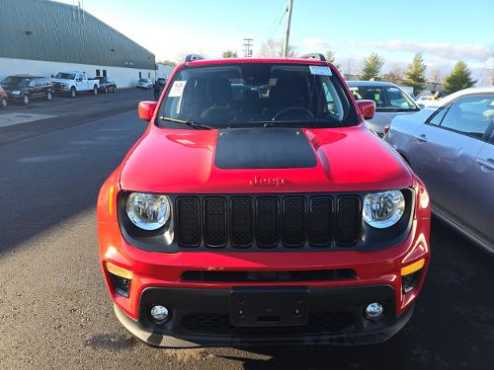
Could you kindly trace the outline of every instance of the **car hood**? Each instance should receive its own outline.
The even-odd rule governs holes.
[[[233,193],[367,191],[404,188],[412,185],[412,174],[397,153],[387,144],[368,131],[363,125],[353,127],[325,129],[266,128],[244,129],[202,130],[163,129],[151,125],[143,136],[127,155],[122,164],[120,176],[121,187],[126,190],[167,193]]]
[[[376,112],[374,116],[371,120],[365,121],[368,128],[377,133],[382,134],[384,133],[384,128],[390,125],[393,119],[398,116],[412,115],[418,112],[416,111],[409,111],[405,112]]]
[[[73,82],[73,80],[63,79],[57,79],[53,78],[52,80],[51,78],[51,82],[55,83],[64,84],[69,84]]]

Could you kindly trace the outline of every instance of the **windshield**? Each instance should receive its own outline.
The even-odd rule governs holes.
[[[59,73],[54,77],[58,79],[62,79],[73,80],[75,78],[75,74],[71,73]]]
[[[259,63],[249,63],[184,69],[176,75],[165,99],[160,108],[160,125],[170,125],[166,118],[204,124],[214,128],[287,125],[315,127],[335,127],[344,125],[348,122],[357,122],[354,110],[348,100],[338,79],[333,76],[331,70],[325,66],[292,65]]]
[[[30,78],[22,77],[10,76],[6,78],[1,82],[1,86],[6,87],[24,87],[28,86],[28,85],[31,80]]]
[[[375,101],[376,105],[376,111],[380,112],[393,111],[417,111],[418,107],[409,96],[397,87],[393,86],[352,86],[350,89],[357,100],[366,99]]]

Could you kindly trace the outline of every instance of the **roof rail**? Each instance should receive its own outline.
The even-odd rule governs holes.
[[[185,62],[190,62],[198,60],[201,60],[205,58],[200,55],[196,54],[190,54],[185,56]]]
[[[305,59],[316,59],[325,62],[326,60],[325,56],[323,54],[319,53],[312,53],[304,55],[300,58]]]

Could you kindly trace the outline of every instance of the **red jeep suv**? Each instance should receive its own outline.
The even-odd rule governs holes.
[[[409,321],[429,265],[430,201],[424,185],[393,149],[365,128],[363,119],[372,117],[375,107],[371,101],[355,101],[338,70],[322,58],[278,59],[237,59],[205,60],[193,55],[175,68],[158,102],[140,102],[139,117],[149,123],[145,132],[100,189],[97,211],[101,269],[119,321],[133,334],[150,345],[171,348],[202,346],[229,346],[283,344],[362,344],[382,342],[395,334]]]

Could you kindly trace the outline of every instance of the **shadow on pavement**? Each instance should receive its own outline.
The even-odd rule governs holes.
[[[98,191],[104,180],[118,164],[128,149],[146,127],[137,120],[135,110],[98,120],[66,130],[59,130],[25,140],[21,142],[0,146],[0,203],[2,211],[0,215],[0,256],[18,245],[42,232],[55,228],[62,222],[82,212],[95,207]]]

